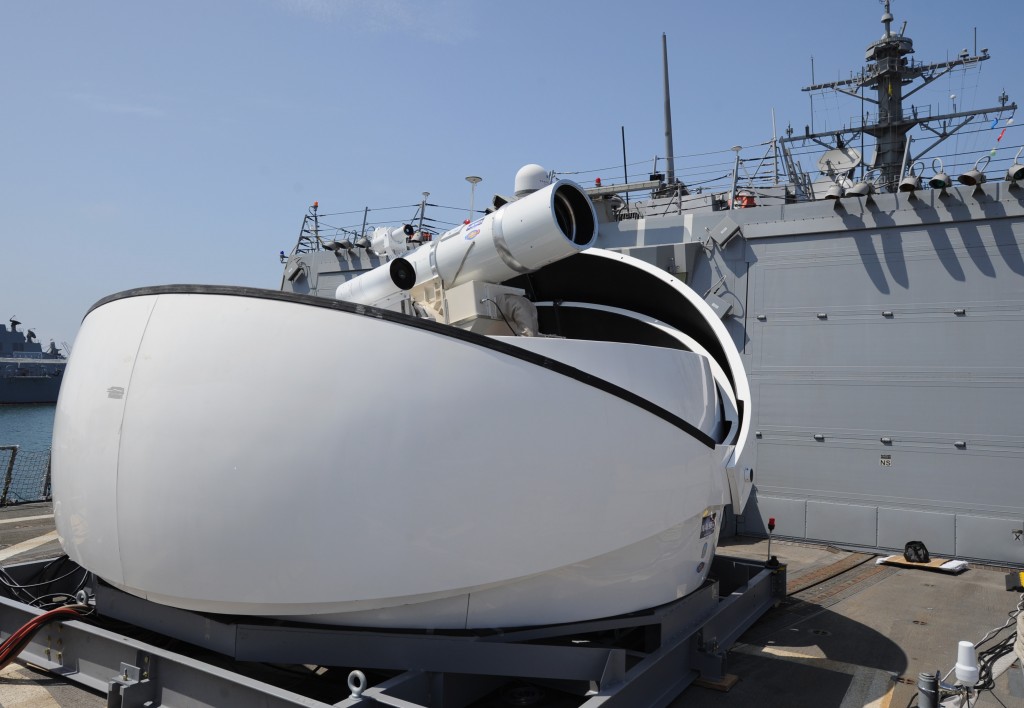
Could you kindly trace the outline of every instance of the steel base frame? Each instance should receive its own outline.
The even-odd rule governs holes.
[[[46,625],[21,655],[23,661],[107,695],[108,708],[144,706],[232,708],[236,706],[390,706],[405,708],[459,708],[488,705],[487,696],[519,685],[558,694],[560,707],[576,699],[580,708],[666,706],[697,678],[721,679],[727,671],[727,650],[756,620],[785,597],[786,568],[721,556],[713,560],[710,580],[696,592],[666,605],[630,615],[577,623],[488,632],[397,632],[304,625],[200,614],[159,605],[116,590],[95,579],[92,586],[98,619]],[[264,664],[334,666],[349,671],[347,687],[332,685],[335,695],[327,702],[262,681],[258,671]],[[5,638],[41,610],[16,601],[0,597],[0,635]],[[162,649],[132,637],[139,629],[196,646]],[[6,568],[15,579],[29,578],[46,560]],[[106,629],[109,620],[130,625],[124,632]],[[209,651],[223,656],[211,662]],[[372,686],[364,671],[376,678]]]

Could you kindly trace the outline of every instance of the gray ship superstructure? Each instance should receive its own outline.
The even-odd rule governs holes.
[[[45,352],[31,329],[22,332],[18,328],[22,323],[11,317],[10,328],[0,323],[0,404],[19,403],[54,403],[57,399],[66,360],[52,340]]]
[[[1004,93],[989,108],[938,113],[909,105],[914,92],[953,71],[968,70],[989,59],[987,50],[931,65],[913,61],[913,41],[895,28],[886,2],[883,37],[867,46],[867,66],[850,79],[805,87],[810,92],[836,91],[862,100],[861,118],[842,130],[792,132],[771,140],[761,154],[738,148],[718,182],[679,177],[671,157],[642,178],[588,188],[600,219],[596,246],[646,261],[690,286],[716,310],[735,341],[750,379],[754,434],[736,470],[735,487],[752,490],[745,508],[733,510],[738,533],[763,534],[771,517],[779,535],[869,549],[902,549],[909,540],[922,540],[934,554],[1024,565],[1024,364],[1024,169],[1013,104]],[[524,290],[540,307],[540,332],[576,338],[599,322],[606,337],[685,349],[685,344],[664,336],[660,323],[676,326],[684,315],[660,304],[658,289],[639,282],[617,282],[617,302],[631,298],[651,319],[643,324],[600,304],[608,283],[578,277],[572,257],[504,283]],[[305,219],[296,248],[284,260],[283,290],[332,297],[338,285],[399,255],[405,243],[428,241],[435,235],[424,218],[427,197],[405,228],[368,230],[366,222],[335,230],[323,229],[315,207]],[[985,130],[999,136],[986,153],[960,154],[954,138]],[[609,261],[607,279],[621,277]]]

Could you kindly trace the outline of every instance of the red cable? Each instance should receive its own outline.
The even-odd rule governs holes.
[[[27,632],[32,631],[48,621],[52,618],[68,614],[73,614],[77,615],[77,611],[68,608],[62,607],[37,615],[16,631],[6,640],[0,646],[0,656],[7,650],[10,645],[14,643],[16,638],[22,636]]]
[[[16,631],[0,645],[0,669],[2,669],[20,654],[31,638],[41,627],[48,623],[61,620],[68,617],[78,617],[85,607],[67,606],[48,611],[34,617]]]

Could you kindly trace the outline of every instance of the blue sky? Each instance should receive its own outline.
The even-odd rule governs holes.
[[[495,192],[510,193],[516,169],[532,161],[561,172],[582,172],[578,181],[622,179],[620,130],[624,125],[631,173],[642,177],[665,152],[662,118],[661,32],[668,35],[677,170],[701,159],[691,155],[762,143],[771,137],[773,107],[780,132],[791,122],[798,131],[810,120],[810,100],[799,88],[810,82],[813,55],[816,81],[844,78],[862,65],[866,45],[882,35],[882,7],[876,0],[755,2],[524,0],[508,3],[461,0],[289,0],[124,2],[9,2],[0,4],[0,136],[0,263],[0,320],[15,315],[46,339],[72,342],[84,313],[97,299],[127,288],[166,283],[220,283],[275,288],[280,284],[279,250],[290,251],[309,203],[319,199],[321,213],[414,204],[429,190],[436,218],[458,221],[469,204],[468,174],[481,175],[475,202],[479,206]],[[918,61],[942,61],[963,49],[988,48],[994,57],[974,73],[938,81],[915,98],[948,111],[954,93],[959,105],[993,106],[1002,88],[1016,101],[1024,100],[1019,58],[1024,6],[1018,2],[895,1],[896,28],[906,19]],[[860,109],[819,101],[816,128],[833,127]],[[978,154],[991,147],[982,135]]]

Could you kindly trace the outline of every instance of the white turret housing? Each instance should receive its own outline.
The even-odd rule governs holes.
[[[568,622],[632,612],[671,601],[697,589],[708,575],[725,505],[737,495],[728,472],[750,429],[750,393],[737,348],[715,312],[677,278],[633,258],[594,247],[593,205],[577,185],[558,181],[346,284],[344,300],[228,286],[164,286],[119,293],[98,303],[84,318],[60,391],[53,432],[52,475],[55,521],[61,544],[71,559],[119,589],[159,603],[190,610],[339,624],[403,628],[487,628]],[[443,283],[445,313],[458,297],[494,305],[502,321],[513,312],[502,295],[514,294],[537,313],[537,326],[508,323],[498,336],[367,305],[427,292],[423,278]],[[266,346],[270,327],[283,346]]]

